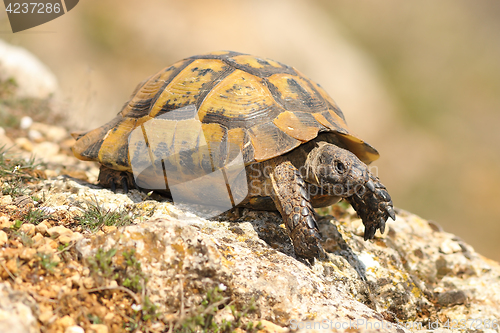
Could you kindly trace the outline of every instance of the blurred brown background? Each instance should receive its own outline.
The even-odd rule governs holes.
[[[458,235],[488,257],[500,260],[500,82],[500,2],[491,0],[476,2],[457,0],[406,2],[390,0],[384,2],[339,0],[209,1],[194,0],[182,1],[87,0],[81,2],[69,13],[53,21],[25,32],[11,34],[4,8],[0,14],[0,38],[12,44],[25,47],[39,57],[59,79],[61,107],[67,110],[73,129],[87,129],[98,126],[115,115],[138,82],[162,68],[187,56],[215,50],[228,49],[272,58],[293,66],[325,87],[343,110],[351,129],[379,149],[382,157],[377,163],[380,177],[389,190],[397,206],[438,222],[448,231]]]

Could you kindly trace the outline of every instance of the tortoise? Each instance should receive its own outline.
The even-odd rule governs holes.
[[[367,166],[379,157],[377,150],[352,133],[347,126],[343,113],[322,87],[306,77],[294,68],[273,60],[231,51],[220,51],[186,58],[160,71],[139,84],[116,117],[101,127],[87,132],[75,134],[76,142],[72,148],[74,155],[81,160],[98,161],[100,165],[99,184],[114,189],[121,185],[127,192],[130,187],[151,189],[152,179],[165,178],[161,188],[172,195],[175,184],[191,180],[203,174],[210,174],[225,167],[238,156],[243,165],[243,186],[236,186],[231,204],[258,210],[279,210],[298,257],[310,259],[324,256],[314,208],[329,206],[342,199],[348,200],[365,225],[364,240],[372,239],[378,229],[384,233],[386,219],[395,217],[391,198],[385,187]],[[198,192],[181,191],[195,202],[213,199],[220,196],[211,194],[210,187],[217,188],[212,182],[205,190]],[[178,182],[167,179],[165,169],[177,172]],[[229,169],[225,169],[226,189],[228,178],[236,179]],[[145,128],[155,129],[154,135],[145,132]],[[138,134],[146,139],[132,140]],[[134,172],[134,167],[144,172]]]

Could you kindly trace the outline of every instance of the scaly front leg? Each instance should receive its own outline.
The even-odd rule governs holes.
[[[316,257],[324,258],[325,254],[320,244],[321,237],[316,222],[315,213],[310,201],[310,197],[307,191],[305,183],[297,169],[290,163],[290,162],[286,161],[276,165],[270,176],[274,191],[271,196],[277,208],[280,212],[287,228],[288,234],[292,241],[297,256],[309,259]]]
[[[392,200],[385,187],[379,180],[379,179],[370,173],[369,176],[369,180],[356,192],[350,197],[346,198],[350,203],[362,220],[365,227],[364,240],[372,239],[379,228],[382,233],[384,233],[386,220],[390,217],[395,221],[395,213],[394,213]]]

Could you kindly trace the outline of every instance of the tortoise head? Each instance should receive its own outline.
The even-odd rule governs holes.
[[[349,197],[356,193],[360,193],[365,191],[366,187],[371,188],[369,171],[367,165],[362,162],[357,156],[348,150],[339,147],[335,145],[323,142],[319,142],[317,146],[309,154],[305,166],[306,173],[305,177],[307,181],[318,186],[328,193],[338,197]]]
[[[305,179],[309,182],[319,187],[325,192],[332,196],[346,198],[351,204],[363,221],[365,225],[365,239],[373,238],[376,230],[379,229],[383,232],[385,228],[385,221],[390,217],[395,221],[395,215],[392,200],[385,187],[376,176],[371,173],[368,168],[356,155],[349,151],[332,144],[323,142],[319,142],[317,147],[309,152],[305,165]]]

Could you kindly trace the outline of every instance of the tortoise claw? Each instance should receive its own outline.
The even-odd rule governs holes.
[[[128,193],[128,189],[129,191],[128,186],[127,180],[124,176],[121,180],[122,187],[125,193]]]
[[[384,217],[380,217],[379,219],[379,223],[378,228],[379,228],[381,233],[384,233],[386,224],[386,221]]]
[[[371,192],[375,192],[375,185],[372,180],[369,180],[369,181],[365,183],[365,185]]]
[[[121,180],[121,187],[122,187],[124,192],[127,193],[128,193],[129,189],[127,179],[126,177],[122,177]],[[115,179],[111,179],[110,184],[110,188],[115,194],[117,191],[117,181],[116,183]]]
[[[384,201],[388,202],[392,202],[392,200],[390,196],[386,190],[384,189],[386,188],[379,190],[378,196],[380,196]]]
[[[365,226],[364,239],[365,241],[369,239],[373,239],[377,229],[378,228],[374,225],[368,225],[370,226]]]
[[[388,213],[391,218],[391,219],[395,221],[396,220],[396,216],[394,210],[392,206],[387,205],[385,208],[386,212]]]
[[[116,185],[113,179],[110,183],[110,188],[112,191],[112,192],[116,193]]]

